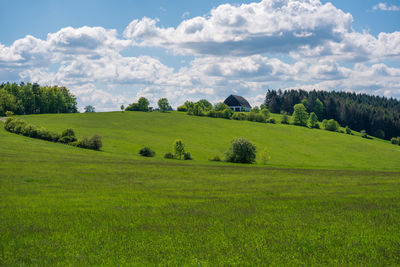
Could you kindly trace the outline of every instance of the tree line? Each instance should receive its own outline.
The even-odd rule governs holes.
[[[342,125],[347,125],[352,129],[358,131],[363,131],[375,137],[388,139],[400,135],[400,101],[392,98],[389,99],[384,97],[344,92],[329,91],[281,90],[268,90],[264,103],[269,110],[274,113],[285,113],[292,114],[294,111],[294,105],[301,103],[306,107],[306,111],[310,113],[314,112],[317,116],[319,120],[329,119],[333,119],[337,121]]]
[[[62,113],[74,113],[78,112],[76,98],[66,87],[52,86],[41,86],[36,83],[19,83],[21,84],[7,82],[0,84],[0,116],[4,116],[7,111],[11,111],[15,114],[23,115],[24,114]]]

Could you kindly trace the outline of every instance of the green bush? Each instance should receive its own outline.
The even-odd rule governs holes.
[[[260,111],[259,107],[257,106],[253,107],[250,111],[250,112],[255,113],[259,113]]]
[[[209,117],[211,117],[215,118],[217,116],[217,112],[216,111],[212,109],[213,110],[208,111],[206,115]]]
[[[271,119],[267,120],[267,123],[275,124],[276,122],[277,121],[273,118],[269,118]]]
[[[252,163],[255,161],[256,155],[256,148],[251,142],[244,138],[236,138],[231,142],[231,146],[227,152],[226,153],[226,161],[230,162],[239,163]]]
[[[324,124],[325,126],[325,130],[338,132],[340,127],[339,123],[335,120],[333,119],[331,119],[327,121],[325,120],[324,119],[325,124]]]
[[[214,110],[217,111],[222,111],[226,109],[230,109],[229,106],[228,106],[224,103],[221,102],[214,105]]]
[[[285,113],[283,115],[282,113],[281,123],[284,124],[289,124],[290,122],[289,116]]]
[[[182,112],[187,112],[188,111],[188,107],[187,109],[186,105],[181,105],[183,106],[178,106],[177,111]]]
[[[352,134],[352,132],[350,128],[348,127],[350,126],[346,126],[345,130],[346,132],[346,134]]]
[[[12,117],[14,114],[14,112],[12,111],[6,111],[5,113],[6,117]]]
[[[232,119],[237,120],[246,120],[247,118],[246,114],[242,112],[236,112],[232,115]]]
[[[362,138],[368,139],[372,139],[373,138],[369,137],[365,130],[361,130],[360,133]]]
[[[68,144],[73,142],[78,140],[77,139],[75,136],[74,130],[70,128],[68,128],[62,132],[61,136],[58,141],[62,143]],[[83,147],[85,146],[81,146],[79,147]],[[79,142],[78,143],[79,145]]]
[[[139,154],[145,157],[154,157],[155,155],[155,151],[154,151],[149,147],[145,147],[141,149],[140,148]]]
[[[270,111],[268,109],[264,108],[262,109],[261,110],[261,114],[266,118],[264,119],[268,119],[270,116]]]
[[[394,137],[392,138],[391,139],[391,143],[395,145],[399,145],[400,143],[400,137]]]
[[[193,159],[190,152],[186,152],[185,154],[184,152],[184,160],[192,160]]]
[[[169,159],[173,159],[174,157],[174,155],[170,152],[166,153],[164,156],[164,158]]]
[[[34,126],[30,124],[26,124],[22,129],[22,133],[25,137],[26,136],[34,138],[38,137],[38,129]]]
[[[223,116],[222,117],[226,119],[230,119],[234,112],[229,108],[227,108],[223,110],[222,113]]]
[[[84,137],[76,143],[76,146],[82,148],[97,150],[100,150],[102,146],[102,137],[96,134],[89,138],[88,137]],[[74,143],[72,142],[74,141],[70,142],[68,143]],[[63,138],[62,136],[61,139]]]

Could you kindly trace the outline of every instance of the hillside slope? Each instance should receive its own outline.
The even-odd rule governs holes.
[[[172,144],[175,139],[181,138],[193,156],[196,164],[224,164],[222,163],[212,163],[207,160],[217,155],[223,157],[232,139],[236,137],[244,137],[255,143],[258,150],[263,150],[266,146],[272,155],[268,166],[291,168],[359,169],[382,170],[400,170],[400,147],[378,140],[367,140],[359,137],[327,131],[289,125],[273,124],[266,124],[244,121],[239,121],[202,117],[195,117],[176,112],[163,114],[156,112],[151,113],[135,112],[111,112],[109,113],[60,114],[22,116],[27,122],[59,132],[68,127],[73,128],[78,136],[89,135],[97,133],[103,136],[103,153],[114,156],[132,158],[139,157],[138,150],[145,146],[149,146],[156,151],[156,158],[151,160],[164,160],[163,155],[167,152],[172,151]]]

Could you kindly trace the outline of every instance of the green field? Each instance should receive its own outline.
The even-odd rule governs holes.
[[[21,265],[183,265],[205,266],[226,265],[319,265],[323,266],[372,265],[386,266],[400,264],[400,148],[382,140],[367,140],[360,137],[288,125],[259,123],[189,116],[178,113],[115,112],[111,113],[40,115],[20,116],[26,121],[58,132],[71,126],[79,137],[96,133],[103,136],[103,149],[99,152],[25,137],[9,133],[0,128],[0,265],[10,266]],[[207,161],[215,155],[223,156],[233,137],[246,137],[260,149],[267,147],[272,155],[269,164],[244,165]],[[180,137],[194,157],[193,161],[166,160],[163,155],[172,150],[172,142]],[[138,156],[138,150],[147,144],[157,152],[155,159]]]

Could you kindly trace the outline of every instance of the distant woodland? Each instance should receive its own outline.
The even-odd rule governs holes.
[[[15,114],[31,114],[54,113],[73,113],[78,112],[76,98],[73,94],[72,95],[66,87],[50,86],[41,86],[35,83],[34,84],[28,83],[20,83],[19,85],[15,83],[4,83],[0,85],[0,116],[4,116],[6,111],[11,111]]]
[[[392,98],[389,99],[384,97],[344,92],[340,92],[292,90],[282,91],[268,90],[264,103],[269,110],[274,113],[285,113],[292,114],[294,105],[302,102],[309,112],[315,112],[319,120],[328,119],[333,119],[339,122],[343,126],[348,126],[352,129],[358,131],[364,130],[369,134],[379,138],[389,139],[400,135],[400,101]]]

